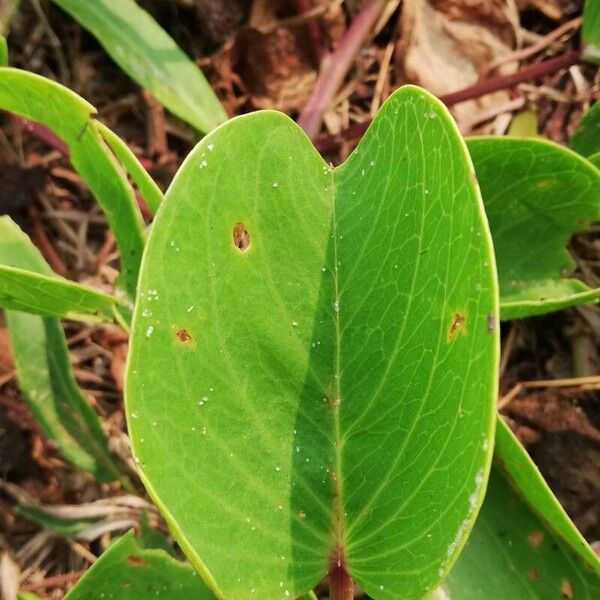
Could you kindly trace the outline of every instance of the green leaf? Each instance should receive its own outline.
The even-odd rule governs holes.
[[[591,599],[600,597],[600,579],[571,550],[535,513],[530,506],[514,491],[498,468],[492,468],[487,494],[481,512],[465,548],[437,597],[455,600],[496,600],[501,597],[512,600],[522,600],[560,598]]]
[[[100,598],[114,598],[120,600],[138,600],[142,598],[159,597],[163,600],[217,600],[189,565],[177,561],[162,550],[152,550],[140,548],[135,539],[132,531],[117,540],[109,547],[66,595],[64,600],[96,600]]]
[[[63,86],[35,74],[11,68],[0,68],[0,108],[46,125],[67,144],[70,154],[70,160],[102,207],[116,239],[121,255],[123,286],[133,296],[135,292],[140,261],[145,241],[142,219],[132,190],[115,158],[92,123],[90,118],[96,110],[80,97]]]
[[[586,157],[594,154],[600,152],[600,103],[596,102],[583,115],[570,141],[570,147],[576,152]]]
[[[600,169],[600,151],[599,151],[587,157],[587,160],[597,168]]]
[[[46,511],[43,507],[23,505],[18,505],[13,508],[15,513],[59,534],[71,537],[76,537],[81,533],[88,529],[92,525],[98,522],[100,518],[68,518],[57,516]]]
[[[100,481],[111,481],[119,478],[119,473],[108,450],[107,440],[96,414],[83,396],[76,383],[71,367],[65,336],[59,321],[50,317],[41,317],[7,309],[5,314],[10,336],[12,353],[20,388],[46,437],[55,443],[61,454],[79,469],[90,472]],[[50,268],[30,240],[7,216],[0,220],[0,263],[8,263],[33,272],[49,274]]]
[[[117,64],[134,80],[149,91],[173,113],[203,133],[209,131],[227,119],[227,115],[199,68],[184,54],[174,41],[145,10],[141,8],[132,0],[95,0],[91,3],[78,0],[53,0],[94,35]]]
[[[517,137],[528,138],[535,138],[539,137],[538,132],[538,123],[537,114],[531,110],[526,110],[514,116],[510,124],[508,135]]]
[[[585,0],[583,12],[582,38],[583,42],[583,49],[582,58],[593,63],[600,64],[600,3],[596,0]]]
[[[148,549],[161,549],[171,555],[174,555],[174,551],[173,547],[165,535],[160,531],[152,527],[148,518],[147,511],[143,511],[140,520],[140,526],[139,543],[141,547]]]
[[[600,576],[600,561],[592,549],[571,521],[565,511],[548,486],[534,463],[504,421],[499,416],[496,432],[495,459],[501,469],[510,479],[513,485],[549,526],[573,551]]]
[[[467,537],[483,494],[490,458],[498,352],[495,267],[487,225],[465,145],[444,107],[428,93],[410,86],[395,92],[386,102],[357,149],[342,166],[332,171],[299,128],[283,114],[265,111],[233,119],[210,134],[192,152],[173,181],[150,233],[135,310],[126,385],[128,423],[142,478],[182,548],[218,596],[230,599],[291,597],[309,591],[338,561],[373,599],[418,598],[446,574]]]
[[[9,61],[8,48],[6,38],[0,34],[0,67],[7,66]]]
[[[73,320],[90,321],[112,321],[114,317],[113,309],[118,302],[116,298],[88,287],[71,282],[54,274],[50,276],[8,266],[0,265],[0,307],[46,316],[55,316]]]
[[[573,234],[586,228],[591,221],[600,218],[600,172],[572,151],[547,141],[501,137],[470,138],[467,144],[474,163],[493,237],[500,285],[501,319],[506,320],[541,314],[594,300],[600,297],[600,289],[591,289],[579,280],[570,278],[576,266],[565,247]]]
[[[163,193],[155,182],[141,164],[135,155],[126,143],[103,123],[95,120],[94,125],[114,153],[117,158],[130,175],[151,212],[155,213],[163,199]]]

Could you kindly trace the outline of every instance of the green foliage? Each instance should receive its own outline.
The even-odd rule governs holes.
[[[0,35],[0,67],[8,66],[8,59],[9,61],[8,53],[8,49],[6,39],[4,36]]]
[[[135,183],[139,191],[151,212],[155,213],[163,199],[163,195],[161,190],[141,164],[135,155],[126,143],[105,125],[98,121],[94,121],[94,125],[124,167]]]
[[[482,600],[502,598],[521,600],[553,598],[583,598],[590,599],[600,597],[600,582],[596,573],[591,572],[579,558],[574,556],[571,550],[535,513],[531,504],[524,502],[517,492],[513,490],[498,467],[492,469],[487,495],[481,512],[466,547],[442,588],[446,593],[445,597],[457,600]]]
[[[5,265],[0,265],[0,308],[16,310],[46,316],[55,316],[73,320],[93,322],[113,320],[115,307],[118,303],[118,299],[88,287],[77,284],[60,277],[54,273],[48,274],[41,274]],[[9,218],[0,218],[1,221]]]
[[[582,117],[570,141],[570,147],[576,152],[583,156],[587,157],[600,152],[600,103],[598,102],[590,107]]]
[[[596,574],[600,576],[600,561],[586,541],[573,524],[560,504],[549,488],[535,465],[503,420],[499,418],[496,433],[495,460],[499,467],[527,502],[549,526],[557,536],[561,538]]]
[[[46,125],[68,145],[71,163],[82,177],[102,207],[120,248],[122,268],[122,285],[133,296],[135,292],[142,252],[145,241],[142,219],[132,190],[120,166],[93,124],[91,117],[96,110],[84,100],[63,86],[37,75],[24,71],[5,67],[0,69],[0,108]]]
[[[582,282],[570,277],[576,266],[565,247],[573,234],[586,228],[590,221],[600,218],[600,172],[574,152],[547,141],[504,137],[469,138],[467,144],[474,163],[494,242],[500,288],[501,319],[507,320],[546,313],[570,306],[592,301],[600,297],[600,289],[591,289]]]
[[[111,481],[119,478],[119,473],[108,450],[106,438],[97,416],[77,386],[72,370],[65,338],[59,321],[51,317],[41,317],[6,309],[5,314],[10,333],[11,348],[21,390],[44,433],[49,440],[54,442],[62,455],[79,469],[90,472],[101,481]],[[22,269],[52,277],[52,271],[28,237],[6,216],[0,219],[0,264],[16,266]],[[0,275],[0,281],[4,281],[5,273]]]
[[[305,593],[327,573],[331,560],[338,556],[355,580],[372,598],[418,598],[448,572],[474,521],[485,488],[493,430],[498,350],[496,281],[490,239],[467,150],[444,106],[423,91],[407,86],[388,99],[357,149],[341,167],[330,170],[300,129],[281,113],[261,112],[231,120],[207,136],[186,160],[167,193],[166,200],[153,225],[144,260],[134,318],[126,387],[128,425],[142,478],[190,560],[221,598],[274,598]]]
[[[583,52],[582,57],[586,60],[600,65],[600,2],[597,0],[585,0],[583,15],[582,35],[583,43]]]
[[[147,12],[138,6],[134,0],[95,0],[91,1],[71,0],[53,0],[96,37],[108,53],[132,79],[148,90],[173,113],[203,133],[209,131],[227,119],[226,113],[200,70],[181,50],[174,41]]]
[[[163,600],[217,600],[190,566],[176,560],[160,549],[143,549],[136,543],[133,532],[129,532],[113,543],[84,575],[75,587],[65,596],[65,600],[95,600],[100,598],[124,600],[139,600],[143,598],[159,597]]]

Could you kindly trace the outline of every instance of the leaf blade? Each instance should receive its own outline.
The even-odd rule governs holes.
[[[3,66],[0,70],[0,108],[46,125],[68,145],[72,164],[82,177],[102,207],[116,239],[121,255],[123,285],[133,298],[135,294],[139,265],[145,241],[143,222],[131,188],[116,160],[90,121],[95,109],[82,98],[63,86],[35,74]]]
[[[10,336],[12,353],[20,388],[37,420],[48,439],[54,441],[62,455],[77,467],[93,474],[99,481],[112,481],[121,477],[108,448],[108,443],[97,416],[77,386],[71,366],[65,336],[59,321],[51,317],[40,317],[7,309],[5,314]],[[45,274],[53,272],[29,239],[7,216],[0,220],[0,262],[8,262],[29,270]]]
[[[349,164],[332,173],[300,130],[283,116],[265,111],[228,122],[207,136],[191,154],[173,182],[154,225],[145,257],[135,314],[126,387],[128,421],[143,480],[189,558],[218,595],[230,598],[271,597],[304,593],[326,574],[336,555],[373,598],[419,597],[427,584],[437,582],[459,552],[480,504],[491,455],[483,442],[493,434],[498,342],[496,325],[497,293],[489,235],[467,152],[445,109],[428,95],[410,86],[392,96]],[[367,462],[372,486],[385,468],[383,496],[370,499],[343,438],[360,429],[361,418],[390,413],[389,422],[400,424]],[[443,499],[456,499],[434,544],[417,535],[414,548],[396,550],[384,542],[394,531],[408,546],[415,528],[438,528],[439,516],[412,510],[420,500],[430,506],[432,484]],[[168,483],[172,443],[177,447],[176,478],[185,481],[193,473],[196,498],[209,513],[220,515],[217,537],[213,526],[190,519],[190,500]],[[430,549],[432,558],[421,568],[421,581],[392,571],[382,575],[367,556],[374,545],[400,562]],[[440,365],[466,362],[478,373],[469,392]],[[437,463],[463,447],[452,467],[458,475],[440,487],[433,482]],[[233,534],[244,558],[236,577],[229,569],[228,541]],[[370,319],[382,319],[391,333],[383,346],[365,333],[376,328]],[[366,389],[362,380],[375,361],[361,363],[360,352],[376,356],[377,375]],[[394,505],[402,472],[407,475],[406,502]],[[432,426],[436,434],[428,442],[440,452],[427,454],[419,441]],[[371,277],[381,277],[396,293],[383,294]],[[367,251],[372,234],[383,263]],[[251,178],[239,178],[239,165],[252,165]],[[335,481],[360,493],[339,494]],[[419,478],[424,464],[430,464],[432,477]],[[411,287],[424,292],[411,306]],[[373,220],[382,231],[362,232]],[[365,303],[364,291],[375,288],[375,296]],[[362,406],[360,398],[377,398],[370,407]],[[265,550],[258,557],[250,549],[257,545]],[[405,378],[389,375],[403,369]],[[470,418],[459,418],[460,406]],[[463,453],[467,442],[473,453]]]
[[[565,247],[573,234],[584,229],[588,223],[600,217],[600,172],[574,152],[547,141],[499,137],[478,137],[468,139],[467,144],[474,162],[492,233],[498,266],[500,286],[501,318],[507,319],[541,314],[597,298],[600,290],[593,290],[581,282],[569,277],[576,265]]]
[[[54,316],[68,319],[95,322],[101,321],[108,322],[113,321],[113,309],[118,303],[116,298],[88,287],[53,276],[46,276],[22,269],[0,264],[0,308],[10,309],[45,316]]]
[[[53,0],[58,5],[86,28],[97,38],[108,53],[128,75],[148,90],[173,113],[203,133],[209,131],[227,119],[226,113],[201,72],[179,48],[175,42],[148,13],[131,0],[99,0],[82,3],[77,0]]]

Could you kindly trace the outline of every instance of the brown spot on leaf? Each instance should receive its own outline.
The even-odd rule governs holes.
[[[536,580],[540,578],[540,574],[538,570],[534,569],[530,569],[527,574],[528,578],[532,580]]]
[[[536,181],[535,185],[538,189],[542,189],[548,187],[549,183],[549,181],[547,180],[539,180],[537,181]]]
[[[460,331],[464,331],[466,323],[466,319],[464,315],[460,313],[456,312],[453,316],[450,325],[448,329],[448,337],[449,341],[452,341]]]
[[[563,598],[572,599],[573,597],[573,592],[572,587],[569,581],[565,578],[564,577],[561,581],[561,594]]]
[[[240,223],[235,223],[233,230],[233,240],[234,244],[239,250],[243,252],[247,251],[250,246],[250,237],[249,233],[244,224]]]
[[[528,539],[529,544],[535,548],[536,548],[543,542],[544,538],[544,533],[540,531],[535,531],[530,534],[529,534],[527,539]]]
[[[178,340],[182,343],[189,343],[192,339],[191,335],[189,333],[186,329],[181,329],[176,332],[176,336]]]
[[[492,334],[495,330],[496,326],[496,319],[494,314],[488,314],[487,317],[487,327],[488,333]]]
[[[130,565],[137,566],[147,566],[147,561],[143,558],[137,555],[132,554],[127,557],[127,561]]]

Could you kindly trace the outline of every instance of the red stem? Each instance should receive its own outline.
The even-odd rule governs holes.
[[[480,82],[456,92],[440,96],[439,98],[445,105],[449,107],[462,102],[480,97],[493,92],[514,87],[520,83],[538,79],[549,74],[576,64],[581,61],[581,50],[572,50],[556,57],[532,65],[510,75],[501,76]],[[315,147],[323,154],[334,150],[342,143],[360,137],[366,130],[371,122],[371,118],[363,122],[355,123],[338,134],[334,135],[326,135],[316,140]]]
[[[354,596],[354,582],[346,570],[345,565],[345,560],[342,552],[338,551],[332,556],[330,565],[329,574],[330,600],[353,600]]]
[[[341,42],[334,52],[326,58],[310,98],[298,117],[297,122],[313,140],[318,135],[325,111],[343,82],[346,75],[353,63],[356,55],[380,14],[385,4],[382,0],[365,0],[364,4],[346,32]]]

